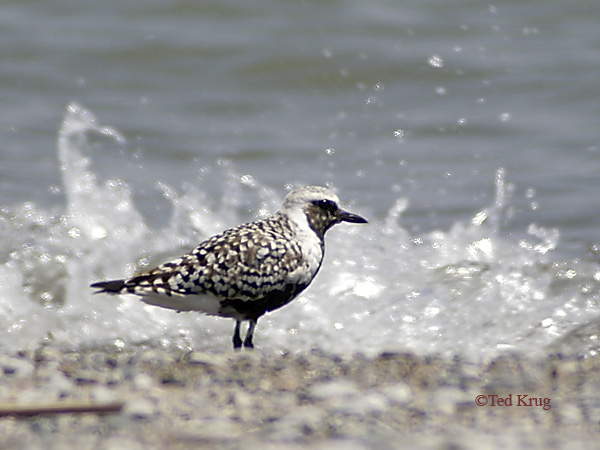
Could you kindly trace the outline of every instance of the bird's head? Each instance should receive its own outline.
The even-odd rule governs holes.
[[[293,190],[285,197],[281,212],[290,216],[294,216],[300,213],[304,214],[309,226],[322,239],[326,231],[334,225],[341,222],[358,223],[367,223],[367,220],[356,214],[341,209],[338,204],[339,200],[337,196],[327,188],[319,186],[308,186]]]

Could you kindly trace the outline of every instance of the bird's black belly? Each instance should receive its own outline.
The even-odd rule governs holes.
[[[273,291],[259,299],[253,300],[244,300],[230,299],[221,301],[221,309],[233,308],[241,315],[245,316],[246,320],[257,319],[267,312],[275,310],[285,305],[295,298],[307,285],[295,285],[289,284],[282,290]]]

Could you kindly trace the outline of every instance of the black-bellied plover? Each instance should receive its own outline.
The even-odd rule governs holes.
[[[367,223],[365,219],[358,215],[339,209],[338,197],[328,189],[320,186],[309,186],[292,190],[285,198],[281,209],[272,217],[231,228],[203,242],[190,253],[127,279],[97,282],[91,285],[99,293],[139,295],[145,303],[179,311],[198,311],[211,315],[232,318],[236,321],[233,338],[233,348],[253,348],[253,334],[258,319],[267,312],[275,310],[289,303],[309,285],[319,270],[324,256],[324,234],[332,226],[340,222]],[[240,337],[240,326],[242,321],[249,321],[249,326],[243,342]]]

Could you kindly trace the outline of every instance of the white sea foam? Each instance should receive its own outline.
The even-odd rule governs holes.
[[[508,350],[539,351],[600,315],[598,288],[600,273],[594,263],[579,260],[555,261],[552,257],[560,232],[535,224],[528,225],[526,240],[504,234],[502,224],[510,218],[510,190],[503,169],[497,171],[495,200],[491,205],[447,229],[413,236],[402,227],[402,214],[409,200],[400,197],[384,218],[370,218],[369,226],[338,225],[327,234],[325,264],[311,287],[294,303],[260,319],[255,340],[258,348],[304,350],[317,347],[328,351],[373,353],[388,350],[486,355]],[[221,351],[229,350],[233,321],[189,313],[180,314],[148,306],[133,297],[112,297],[91,294],[90,282],[129,275],[164,253],[179,251],[182,244],[189,248],[225,227],[242,220],[236,213],[242,201],[254,204],[257,217],[276,210],[285,192],[272,192],[250,175],[237,175],[233,167],[224,165],[212,167],[222,181],[224,195],[212,208],[199,184],[189,179],[182,188],[159,183],[165,198],[172,203],[172,216],[166,229],[151,229],[132,201],[132,193],[125,180],[99,180],[90,165],[89,135],[98,134],[122,141],[119,131],[99,124],[91,112],[71,103],[59,133],[58,146],[66,205],[58,211],[45,210],[31,203],[0,209],[0,328],[7,330],[0,344],[1,350],[12,351],[51,342],[69,348],[101,345],[132,346],[142,344]],[[595,348],[581,344],[583,351],[594,352]],[[363,214],[359,204],[352,209]]]

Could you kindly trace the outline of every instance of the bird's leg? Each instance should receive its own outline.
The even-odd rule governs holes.
[[[257,319],[250,319],[248,328],[246,336],[244,341],[243,344],[245,348],[253,348],[254,346],[252,341],[253,337],[254,330],[257,323]]]
[[[237,319],[234,331],[233,340],[233,345],[234,349],[238,349],[242,347],[242,341],[240,335],[240,328],[241,322]]]

